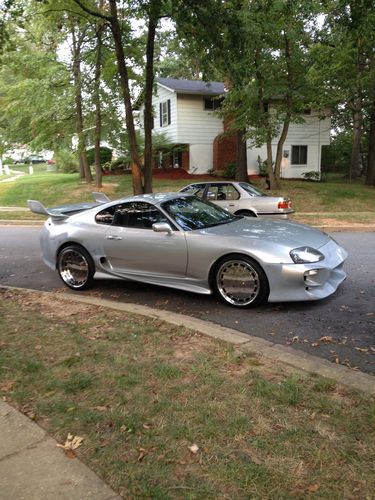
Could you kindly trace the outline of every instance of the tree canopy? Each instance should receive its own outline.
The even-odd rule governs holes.
[[[347,173],[352,178],[362,175],[368,184],[375,185],[375,33],[373,29],[375,18],[375,0],[297,0],[107,0],[6,0],[1,6],[0,29],[0,146],[3,151],[7,144],[24,143],[33,150],[50,149],[56,151],[72,149],[72,138],[77,137],[77,160],[82,179],[92,182],[86,151],[89,143],[95,144],[95,183],[101,186],[100,142],[104,137],[131,160],[134,193],[152,192],[153,141],[152,136],[153,113],[152,102],[156,76],[224,81],[229,91],[219,112],[238,139],[236,179],[247,179],[246,140],[256,146],[266,143],[268,172],[272,187],[278,187],[283,146],[290,124],[301,120],[301,111],[312,107],[324,116],[331,112],[336,137],[348,144],[349,155]],[[144,103],[144,136],[140,142],[134,112],[141,97]],[[278,142],[276,154],[270,145],[276,138]]]

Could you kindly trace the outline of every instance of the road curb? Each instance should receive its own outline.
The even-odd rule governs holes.
[[[116,302],[110,300],[87,296],[79,296],[68,293],[63,295],[52,292],[45,292],[22,288],[5,286],[0,284],[0,288],[42,295],[48,295],[61,300],[81,303],[145,316],[159,319],[176,326],[182,326],[188,329],[194,330],[206,336],[233,344],[240,352],[251,352],[259,356],[287,364],[305,372],[332,379],[350,389],[362,391],[375,397],[375,377],[349,368],[342,365],[337,365],[326,360],[301,351],[297,351],[291,347],[280,344],[273,343],[268,340],[248,335],[227,327],[220,326],[212,322],[169,311],[161,310],[137,304]]]

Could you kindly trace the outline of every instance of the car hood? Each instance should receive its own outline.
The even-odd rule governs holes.
[[[318,230],[308,226],[291,221],[262,219],[244,217],[235,221],[205,229],[201,231],[207,234],[211,234],[221,237],[236,237],[250,239],[266,240],[268,241],[286,245],[292,248],[296,248],[300,246],[310,246],[317,249],[326,244],[331,239],[328,235]]]

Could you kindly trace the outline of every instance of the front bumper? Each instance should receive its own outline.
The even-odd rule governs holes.
[[[343,269],[344,263],[348,255],[347,252],[334,241],[330,240],[327,244],[318,249],[324,255],[325,259],[317,263],[301,264],[273,264],[264,267],[269,280],[270,288],[269,302],[306,301],[319,300],[327,297],[334,293],[338,287],[346,278],[346,274]]]

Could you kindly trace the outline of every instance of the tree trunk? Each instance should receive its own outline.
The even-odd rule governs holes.
[[[75,31],[73,26],[72,30],[73,50],[73,67],[74,85],[75,97],[76,119],[76,131],[78,139],[78,153],[80,164],[80,176],[85,179],[87,183],[92,183],[92,177],[88,163],[86,149],[83,122],[81,75],[81,46],[83,37],[81,33],[77,39]]]
[[[100,87],[102,63],[102,37],[104,29],[104,23],[99,21],[99,25],[96,31],[97,47],[94,82],[94,93],[93,97],[95,108],[95,142],[94,146],[95,160],[95,183],[96,187],[101,188],[102,186],[102,174],[100,150],[101,136],[102,127],[101,110]],[[100,10],[103,5],[103,0],[101,0],[99,6]]]
[[[287,114],[287,118],[284,122],[282,131],[278,142],[275,163],[275,174],[276,184],[278,185],[278,189],[280,188],[281,166],[282,159],[283,155],[283,150],[286,138],[288,133],[290,121],[290,116],[291,115]]]
[[[142,175],[142,170],[143,166],[139,154],[135,129],[129,84],[128,72],[122,42],[122,33],[118,18],[116,0],[109,0],[111,16],[110,21],[111,30],[113,35],[115,45],[115,49],[121,88],[125,109],[125,117],[126,125],[129,141],[130,152],[132,160],[132,172],[133,188],[134,194],[143,194]]]
[[[241,129],[236,131],[237,142],[236,147],[236,163],[235,180],[239,182],[248,182],[247,159],[247,154],[246,131],[245,129]]]
[[[274,174],[273,165],[272,141],[272,136],[270,132],[271,131],[268,131],[267,136],[267,171],[268,175],[269,187],[272,190],[279,189],[279,186]]]
[[[256,71],[256,76],[258,84],[258,111],[261,118],[261,126],[265,128],[267,137],[266,143],[267,151],[267,187],[270,189],[277,189],[278,187],[275,177],[273,166],[272,137],[271,125],[270,124],[269,109],[265,102],[264,95],[264,80],[263,73],[260,68],[261,51],[258,47],[255,52],[254,63]]]
[[[370,118],[369,146],[368,149],[368,163],[367,170],[366,179],[365,183],[370,186],[375,186],[375,100],[373,103]]]
[[[354,102],[352,110],[353,122],[352,149],[351,154],[349,174],[349,179],[354,179],[360,177],[361,172],[360,159],[360,149],[362,134],[362,124],[363,118],[361,108],[361,98],[356,98]]]
[[[159,16],[160,2],[157,0],[150,3],[149,12],[149,17],[147,43],[146,52],[146,76],[145,89],[144,112],[144,186],[144,193],[152,193],[152,170],[153,166],[152,147],[152,139],[153,117],[152,101],[154,77],[154,49],[156,28]]]

